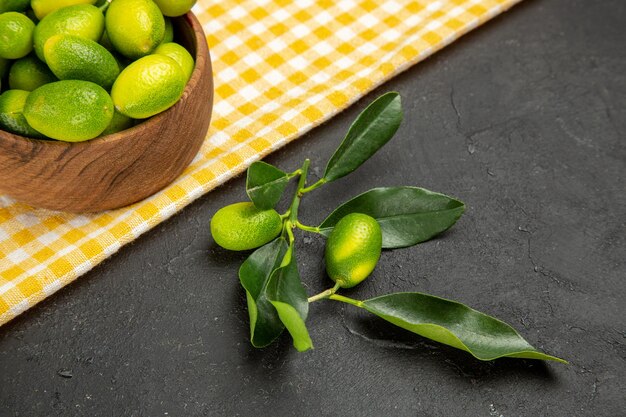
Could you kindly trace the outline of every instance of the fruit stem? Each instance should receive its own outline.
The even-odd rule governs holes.
[[[111,0],[107,0],[103,5],[99,7],[100,11],[104,14],[108,7],[109,7]]]
[[[342,296],[337,294],[333,294],[328,297],[329,299],[342,302],[353,305],[360,308],[363,308],[364,303],[362,301]]]
[[[301,192],[303,194],[307,193],[316,189],[323,185],[327,182],[325,178],[321,178],[315,183],[308,187],[302,189]]]
[[[311,303],[319,300],[328,298],[334,294],[339,289],[340,285],[337,283],[334,287],[326,290],[320,293],[308,298],[308,302]]]
[[[296,221],[295,226],[302,230],[314,233],[321,233],[320,230],[320,228],[318,227],[307,226],[302,224],[298,221]]]

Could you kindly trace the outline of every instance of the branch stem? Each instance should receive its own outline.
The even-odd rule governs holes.
[[[294,227],[297,225],[298,211],[300,202],[302,195],[302,189],[305,187],[308,174],[308,170],[310,165],[310,160],[306,159],[303,164],[302,168],[300,170],[300,176],[297,189],[292,201],[289,211],[289,221],[291,222],[291,226]]]
[[[337,284],[332,288],[328,289],[320,293],[308,298],[308,302],[311,303],[319,300],[328,298],[334,294],[339,288],[339,284]]]
[[[285,229],[288,237],[288,242],[290,246],[292,246],[295,239],[294,236],[293,231],[293,227],[290,221],[288,220],[286,223]]]
[[[327,182],[325,178],[322,178],[310,186],[302,189],[301,192],[303,194],[307,193],[316,189],[323,185]]]
[[[320,233],[320,228],[318,227],[308,226],[301,224],[298,220],[295,225],[297,227],[302,230],[314,233]]]
[[[298,169],[286,176],[290,179],[296,176],[301,175],[302,171],[301,169]]]
[[[338,301],[353,305],[360,308],[363,308],[364,303],[361,301],[350,298],[336,294],[331,294],[328,298],[335,301]]]

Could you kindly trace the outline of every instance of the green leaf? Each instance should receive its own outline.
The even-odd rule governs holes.
[[[312,342],[305,324],[308,313],[308,305],[307,294],[301,282],[296,260],[295,255],[288,252],[282,266],[273,272],[267,287],[267,297],[278,313],[280,319],[291,335],[293,339],[294,347],[301,352],[308,350],[312,348]]]
[[[402,187],[376,188],[364,193],[343,204],[326,218],[319,227],[322,234],[328,236],[337,222],[347,214],[358,212],[374,217],[380,224],[383,236],[383,248],[393,248],[406,247],[428,240],[451,227],[463,214],[465,207],[462,202],[442,194],[432,192],[422,188],[404,186]]]
[[[400,95],[396,92],[389,92],[379,97],[366,108],[357,118],[351,126],[345,138],[328,163],[323,178],[326,182],[334,181],[350,173],[360,166],[393,137],[402,120],[402,112]]]
[[[262,161],[258,161],[249,166],[247,173],[246,191],[252,202],[260,209],[271,209],[278,203],[289,181],[288,174],[277,168]]]
[[[468,352],[480,360],[491,360],[504,357],[550,360],[567,363],[565,360],[538,351],[525,340],[509,325],[497,319],[477,311],[457,302],[421,293],[398,293],[386,295],[361,302],[357,305],[395,325],[427,338]]]
[[[256,347],[263,347],[268,345],[281,334],[284,328],[276,310],[267,297],[266,287],[274,271],[278,269],[288,249],[286,241],[281,237],[263,246],[252,253],[239,269],[239,276],[241,284],[246,291],[250,323],[251,344]]]

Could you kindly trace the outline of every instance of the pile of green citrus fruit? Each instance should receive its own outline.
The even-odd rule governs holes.
[[[196,0],[1,0],[0,8],[0,129],[28,137],[53,139],[70,142],[80,142],[126,129],[169,108],[180,99],[194,68],[194,59],[184,47],[174,42],[174,32],[171,18],[187,14]]]

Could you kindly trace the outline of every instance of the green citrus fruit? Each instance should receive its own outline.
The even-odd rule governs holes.
[[[132,63],[121,72],[112,87],[111,95],[116,108],[120,113],[135,119],[141,119],[150,117],[165,110],[175,104],[181,97],[185,87],[186,80],[180,66],[171,57],[156,54],[141,58]]]
[[[17,12],[7,12],[0,15],[0,57],[7,59],[18,59],[23,57],[32,51],[33,45],[33,33],[36,25],[25,15]]]
[[[61,8],[47,15],[36,27],[34,33],[34,48],[36,53],[40,60],[45,61],[44,52],[44,46],[47,40],[53,36],[63,34],[79,36],[96,42],[101,39],[104,29],[104,17],[99,9],[93,5],[85,4],[81,4]]]
[[[114,47],[111,43],[107,33],[106,30],[105,30],[99,42],[99,44],[106,48],[108,50],[112,52],[115,51]]]
[[[247,250],[259,247],[269,242],[278,236],[282,228],[282,220],[279,215],[274,209],[264,210],[259,209],[250,202],[242,202],[226,206],[217,211],[211,220],[210,227],[212,235],[216,243],[225,249],[234,250]]]
[[[19,135],[37,138],[44,137],[29,125],[23,114],[23,111],[26,100],[29,95],[29,91],[17,90],[8,90],[1,95],[0,96],[0,128]]]
[[[0,0],[0,13],[11,12],[9,11],[24,12],[30,5],[30,0]]]
[[[33,10],[31,9],[29,9],[24,12],[24,14],[36,25],[38,24],[40,20],[37,18]]]
[[[196,0],[154,0],[162,12],[164,16],[174,17],[183,15],[190,11],[193,6],[196,2]]]
[[[40,20],[49,14],[57,10],[68,6],[82,4],[95,4],[97,0],[31,0],[31,6],[37,18]]]
[[[114,47],[111,43],[106,31],[105,29],[102,37],[99,42],[100,46],[101,45],[111,53],[117,62],[120,72],[133,60],[128,59],[117,52]]]
[[[164,37],[161,43],[166,43],[173,42],[174,40],[174,31],[172,22],[170,18],[166,17],[164,18],[165,24],[165,26]]]
[[[0,79],[4,78],[9,69],[12,64],[12,61],[0,57]]]
[[[49,38],[44,45],[44,56],[47,64],[54,74],[61,80],[82,80],[94,82],[109,91],[120,71],[118,64],[113,55],[103,46],[92,40],[72,35],[56,35]]]
[[[110,5],[106,13],[106,28],[109,39],[117,51],[128,58],[135,59],[142,57],[151,53],[163,40],[165,31],[165,23],[164,18],[157,5],[151,0],[115,0]]]
[[[327,273],[334,282],[338,283],[343,288],[350,288],[362,282],[374,269],[381,254],[382,242],[382,234],[380,226],[375,219],[370,216],[359,213],[352,213],[342,218],[334,227],[327,241],[325,255]]]
[[[32,91],[45,84],[57,81],[57,79],[47,66],[42,62],[33,54],[32,54],[14,62],[11,67],[8,79],[10,88],[19,90]]]
[[[122,114],[117,111],[115,111],[112,119],[108,127],[102,132],[100,136],[104,136],[122,131],[134,126],[135,120],[126,116]]]
[[[115,52],[111,52],[115,58],[119,68],[120,72],[124,70],[129,64],[133,62],[133,61],[128,59],[128,58],[122,56]]]
[[[154,52],[156,54],[168,56],[176,61],[180,66],[185,76],[186,82],[190,79],[193,72],[195,63],[193,58],[189,52],[185,48],[180,45],[176,43],[165,43],[158,46]]]
[[[31,92],[26,101],[24,108],[24,115],[31,126],[48,137],[69,142],[78,142],[95,138],[105,130],[112,120],[114,109],[111,98],[103,88],[92,82],[77,80],[64,80],[45,85]]]

